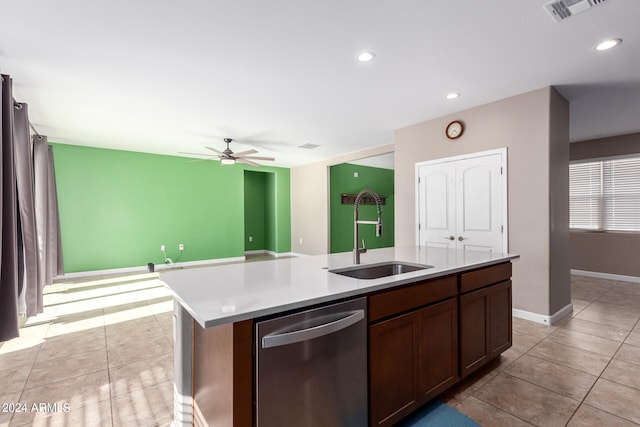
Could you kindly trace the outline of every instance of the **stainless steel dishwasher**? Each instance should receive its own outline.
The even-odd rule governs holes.
[[[367,356],[366,297],[292,314],[256,323],[256,423],[258,427],[294,427],[366,426],[368,418],[367,403]]]

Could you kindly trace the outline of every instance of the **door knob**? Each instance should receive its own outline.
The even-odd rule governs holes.
[[[465,238],[461,236],[459,236],[458,239],[458,241],[463,241]]]
[[[445,239],[453,240],[456,238],[452,235],[450,236],[444,236]]]

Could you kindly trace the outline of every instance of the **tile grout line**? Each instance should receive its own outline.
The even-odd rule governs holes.
[[[27,376],[25,380],[21,391],[18,400],[20,402],[22,402],[22,398],[25,392],[28,381],[32,374],[37,360],[42,350],[42,347],[44,343],[40,343],[37,350],[36,354],[31,364],[31,367]],[[46,337],[50,328],[51,324],[51,320],[47,320],[47,327],[42,340],[46,342]],[[11,426],[16,413],[14,412],[11,416],[9,420],[9,426]],[[49,307],[49,305],[45,306],[43,303],[43,312],[45,307]],[[25,328],[23,326],[21,329]]]
[[[103,309],[103,315],[105,347],[105,354],[107,371],[107,375],[109,391],[109,408],[111,416],[111,426],[114,427],[114,421],[113,398],[112,389],[111,372],[111,368],[109,364],[109,352],[106,323],[104,317],[104,306]]]
[[[523,352],[514,360],[508,365],[498,372],[498,374],[492,378],[472,392],[467,396],[459,403],[461,403],[468,399],[469,397],[473,397],[494,408],[499,411],[514,417],[530,425],[534,425],[516,415],[496,406],[491,403],[484,400],[478,397],[474,396],[474,393],[481,390],[495,379],[499,375],[502,373],[508,376],[510,375],[503,371],[509,366],[515,363],[524,356],[528,352]]]
[[[597,383],[601,378],[622,347],[629,335],[633,330],[640,322],[640,318],[636,320],[634,325],[627,334],[616,350],[613,354],[609,359],[604,367],[599,374],[596,379],[582,399],[579,404],[565,425],[568,425],[574,417],[582,405],[584,405],[592,407],[592,406],[585,402],[585,401]],[[617,414],[614,414],[600,408],[595,408],[611,415],[627,421],[634,422]],[[606,293],[618,286],[617,284],[612,286],[605,292],[599,296],[587,306],[583,310],[598,300]],[[611,326],[610,324],[605,326]]]
[[[584,404],[585,405],[590,406],[584,402],[591,391],[595,385],[607,368],[617,353],[628,336],[638,323],[640,320],[637,320],[634,326],[627,334],[622,342],[619,342],[618,348],[614,354],[610,356],[604,356],[610,358],[605,366],[597,376],[585,372],[583,373],[597,377],[593,383],[585,394],[583,398],[579,401],[563,394],[557,392],[548,388],[524,379],[511,375],[505,371],[507,367],[499,372],[507,376],[526,382],[530,384],[544,389],[548,391],[573,400],[579,403],[565,424],[566,425],[571,421],[577,412],[580,407]],[[538,357],[529,353],[529,352],[547,338],[557,332],[557,330],[548,335],[522,354],[509,365],[515,363],[519,360],[525,355],[539,359],[549,363],[553,363],[563,367],[581,372],[584,372],[574,368],[568,367],[561,364]],[[488,402],[487,402],[477,397],[476,398],[481,400],[485,403],[504,412],[517,418],[522,420],[522,419],[515,414],[505,411]],[[495,377],[486,383],[479,387],[476,391],[480,390],[489,384]],[[608,339],[583,332],[580,333],[598,338]],[[612,414],[606,411],[603,411],[619,418],[627,420],[626,418],[619,416],[621,415]],[[577,349],[584,351],[590,351],[581,349],[577,347],[564,343],[564,344]],[[466,397],[461,402],[465,400],[470,396],[473,396],[473,392]],[[583,308],[581,311],[587,308],[592,302]],[[603,325],[602,324],[595,322],[589,322],[592,323]],[[522,333],[523,335],[527,335],[531,336],[530,334]],[[574,317],[572,315],[569,319]],[[614,342],[618,341],[608,340]],[[611,325],[604,325],[607,326],[613,326]],[[558,323],[560,323],[564,320],[562,320]],[[591,352],[589,353],[598,354]],[[528,422],[524,420],[522,421]]]

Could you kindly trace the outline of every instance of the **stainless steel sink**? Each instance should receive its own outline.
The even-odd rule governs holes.
[[[406,273],[426,269],[433,267],[428,265],[414,264],[394,261],[367,265],[358,265],[353,267],[349,267],[331,270],[329,272],[358,279],[373,279]]]

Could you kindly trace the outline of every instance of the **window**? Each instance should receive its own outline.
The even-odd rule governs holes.
[[[611,231],[640,231],[640,156],[631,158],[619,158],[580,163],[574,163],[570,165],[570,228],[577,229]]]

